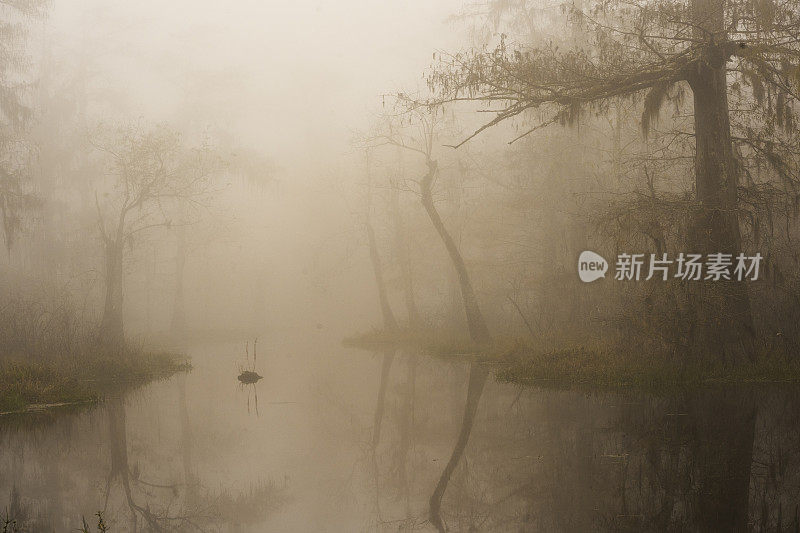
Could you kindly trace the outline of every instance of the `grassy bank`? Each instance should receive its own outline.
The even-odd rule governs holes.
[[[800,357],[783,350],[758,349],[754,361],[739,361],[735,364],[728,364],[710,357],[706,360],[693,360],[679,353],[659,353],[644,349],[634,342],[626,344],[578,344],[544,349],[534,346],[531,342],[517,339],[498,339],[489,347],[478,347],[467,341],[429,331],[402,331],[395,333],[375,330],[345,339],[344,344],[355,347],[376,350],[394,346],[436,357],[478,361],[489,366],[499,381],[530,386],[610,390],[618,389],[663,390],[737,384],[800,384]]]
[[[0,361],[0,413],[17,412],[39,406],[80,403],[97,401],[110,392],[137,386],[153,380],[167,377],[176,372],[188,370],[189,365],[180,355],[126,348],[122,350],[105,350],[97,349],[78,356],[44,359],[8,359]]]
[[[62,288],[9,270],[0,281],[0,351],[0,413],[19,412],[38,406],[85,403],[101,399],[104,395],[148,382],[187,369],[188,365],[181,356],[146,349],[139,343],[111,343],[100,340],[98,329],[99,318],[76,306],[70,292]]]
[[[593,349],[579,347],[540,352],[525,346],[504,355],[501,362],[495,363],[497,379],[501,381],[533,386],[574,387],[592,389],[626,389],[665,390],[680,388],[698,388],[725,385],[763,384],[768,383],[782,384],[791,383],[800,384],[800,359],[786,354],[760,351],[753,361],[740,361],[734,365],[712,360],[700,361],[687,360],[677,355],[655,354],[634,351],[620,347],[605,347]]]

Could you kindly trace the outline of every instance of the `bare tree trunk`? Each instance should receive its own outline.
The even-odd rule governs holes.
[[[377,245],[374,230],[372,226],[371,221],[367,221],[366,226],[371,260],[378,290],[379,301],[382,313],[384,323],[384,327],[388,330],[397,330],[397,323],[388,301],[388,296],[382,270],[382,263],[377,249]]]
[[[399,189],[393,187],[391,193],[391,207],[394,226],[394,244],[401,275],[404,297],[404,301],[408,318],[409,325],[412,329],[419,326],[421,322],[415,299],[413,281],[413,277],[410,256],[408,249],[409,243],[400,207]]]
[[[137,504],[134,500],[132,489],[130,467],[127,446],[126,413],[123,399],[118,398],[108,402],[108,413],[110,441],[109,445],[111,457],[111,469],[107,478],[104,511],[107,510],[111,486],[111,482],[119,476],[128,507],[131,512],[131,518],[134,531],[137,531],[137,514],[142,516],[151,531],[163,531],[158,522],[157,518],[150,510],[148,506],[143,507]]]
[[[175,262],[176,274],[175,284],[176,284],[171,328],[173,333],[183,333],[186,329],[184,283],[185,266],[187,255],[186,228],[182,220],[177,229],[177,241]]]
[[[472,363],[470,367],[468,388],[465,409],[460,431],[450,458],[442,473],[429,502],[430,514],[430,522],[441,532],[446,531],[441,516],[441,502],[451,477],[463,455],[469,439],[480,400],[488,375],[488,369],[476,363]]]
[[[371,446],[374,452],[380,441],[382,423],[385,410],[385,398],[389,380],[389,376],[395,356],[395,352],[394,348],[386,348],[383,355],[379,388],[374,416],[372,440]]]
[[[428,160],[428,172],[421,181],[421,200],[432,223],[438,233],[446,248],[455,269],[458,279],[464,305],[470,336],[476,344],[485,344],[491,342],[491,336],[477,301],[471,281],[462,256],[455,242],[445,226],[434,204],[432,196],[432,181],[438,167],[436,161]]]
[[[181,431],[180,440],[182,464],[183,467],[186,503],[190,505],[194,505],[197,488],[197,479],[194,472],[193,451],[192,445],[193,439],[190,420],[188,413],[188,408],[186,394],[186,373],[181,373],[177,376],[179,416]]]
[[[379,301],[382,313],[385,329],[395,332],[398,328],[396,319],[389,303],[387,290],[383,274],[382,264],[377,245],[377,241],[372,223],[372,184],[369,165],[369,157],[367,157],[367,214],[365,223],[371,260],[378,291]]]
[[[464,304],[460,285],[455,268],[447,271],[447,313],[448,325],[454,331],[460,331],[463,323]],[[447,192],[448,214],[450,225],[448,230],[453,240],[460,249],[463,235],[462,210],[462,187],[451,187]],[[459,162],[460,177],[464,179],[465,167],[463,163]]]
[[[704,254],[721,252],[735,256],[741,251],[741,238],[737,213],[737,180],[738,170],[732,147],[726,80],[726,56],[723,51],[726,39],[724,23],[724,0],[693,0],[693,18],[697,21],[694,31],[696,38],[706,42],[703,61],[698,62],[689,79],[694,101],[696,196],[698,202],[688,242],[695,252]],[[732,349],[752,355],[753,326],[749,298],[745,284],[737,281],[713,281],[696,284],[697,292],[692,294],[700,344],[704,349],[719,350],[723,356]]]
[[[413,473],[413,465],[408,465],[408,458],[414,442],[415,424],[415,393],[416,385],[417,353],[407,354],[407,371],[401,419],[399,426],[400,437],[395,456],[395,468],[398,474],[398,484],[401,488],[401,494],[405,504],[407,518],[411,516],[411,485]]]
[[[106,290],[103,316],[101,324],[101,334],[106,341],[113,342],[118,342],[124,339],[124,332],[122,308],[123,302],[123,274],[122,270],[123,260],[123,243],[118,240],[109,239],[105,240],[105,274]]]

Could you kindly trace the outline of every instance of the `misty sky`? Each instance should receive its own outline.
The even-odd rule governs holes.
[[[122,92],[142,115],[173,119],[170,113],[196,113],[237,132],[242,142],[260,148],[283,164],[300,156],[308,162],[308,150],[314,150],[314,161],[346,152],[351,130],[364,128],[368,110],[380,108],[380,93],[416,87],[433,51],[453,47],[460,28],[445,19],[459,10],[460,1],[403,0],[379,1],[238,0],[233,3],[207,0],[147,0],[132,2],[125,0],[86,0],[54,3],[51,43],[62,48],[68,62],[71,50],[87,47],[100,57],[96,75],[111,92]]]

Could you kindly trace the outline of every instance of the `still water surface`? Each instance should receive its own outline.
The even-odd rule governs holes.
[[[668,396],[604,394],[515,387],[497,383],[478,367],[396,351],[373,353],[345,348],[324,332],[310,333],[283,332],[260,338],[257,371],[265,377],[255,386],[241,386],[235,377],[245,364],[244,341],[188,346],[195,370],[151,385],[82,412],[0,420],[0,510],[9,509],[29,532],[73,531],[101,509],[112,531],[415,531],[654,531],[797,530],[800,498],[800,407],[795,390],[720,390]]]

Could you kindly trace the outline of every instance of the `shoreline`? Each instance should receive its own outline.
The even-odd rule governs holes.
[[[402,349],[415,351],[429,357],[480,363],[487,366],[498,382],[530,387],[569,389],[603,392],[640,391],[645,392],[665,392],[681,390],[695,390],[725,386],[783,386],[800,385],[800,360],[785,351],[758,349],[753,361],[744,361],[734,364],[705,360],[691,360],[670,354],[612,345],[584,345],[576,344],[544,349],[536,349],[530,341],[519,339],[498,339],[489,346],[479,347],[467,341],[432,335],[428,332],[401,331],[394,333],[378,330],[351,336],[341,341],[345,346],[366,350]]]
[[[115,354],[99,352],[77,357],[33,360],[11,359],[0,361],[0,416],[21,415],[49,411],[64,407],[86,405],[100,402],[109,394],[132,389],[162,379],[166,379],[179,372],[191,370],[191,366],[184,355],[168,352],[145,352],[125,350]]]

